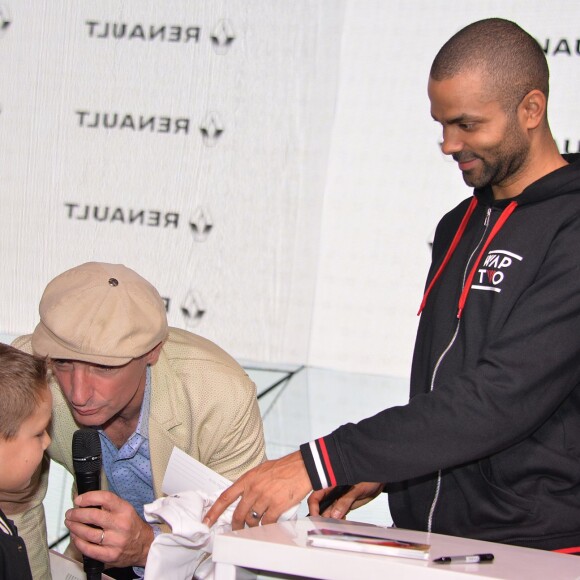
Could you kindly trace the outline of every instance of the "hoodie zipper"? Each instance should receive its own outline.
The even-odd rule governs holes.
[[[445,357],[453,345],[458,335],[462,319],[458,317],[455,331],[449,343],[437,360],[432,376],[430,387],[430,391],[434,391],[435,380],[438,370]],[[483,223],[484,227],[481,237],[476,246],[473,250],[465,266],[463,275],[462,288],[464,287],[468,272],[469,265],[483,242],[488,229],[492,208],[490,207],[486,210],[486,215]],[[429,512],[427,523],[427,531],[432,533],[432,526],[434,514],[438,501],[440,493],[442,477],[442,472],[440,469],[437,474],[437,482],[434,497]]]

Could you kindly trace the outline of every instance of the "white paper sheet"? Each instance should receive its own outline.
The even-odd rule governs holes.
[[[178,448],[174,447],[165,473],[162,485],[162,490],[166,495],[171,495],[186,491],[201,491],[211,496],[217,492],[221,492],[231,485],[231,481],[210,469]]]
[[[232,482],[209,468],[174,446],[162,483],[162,491],[169,496],[189,491],[197,491],[209,497],[217,497],[222,491],[231,486]],[[296,504],[281,515],[279,521],[295,519],[299,504]],[[235,508],[239,502],[238,498],[230,507]]]

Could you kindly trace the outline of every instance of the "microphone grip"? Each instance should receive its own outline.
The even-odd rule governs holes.
[[[75,471],[75,477],[78,493],[81,494],[91,491],[96,491],[100,490],[100,475],[99,471],[84,472]],[[101,562],[92,558],[83,555],[83,568],[86,574],[87,580],[101,580],[104,569],[104,564]]]
[[[104,571],[104,563],[94,559],[86,556],[83,553],[83,569],[85,572],[87,580],[100,580],[102,576],[102,572]]]
[[[78,430],[73,434],[72,447],[73,468],[77,490],[80,496],[87,492],[100,490],[100,473],[102,465],[102,453],[99,435],[95,429],[89,428],[83,428]],[[100,580],[104,569],[104,563],[87,556],[83,555],[83,568],[88,580]]]
[[[99,472],[89,472],[85,473],[76,471],[75,473],[75,477],[77,488],[79,495],[90,491],[96,491],[100,490],[100,479]]]

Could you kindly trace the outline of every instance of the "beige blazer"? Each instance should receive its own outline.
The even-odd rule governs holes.
[[[161,485],[171,452],[177,447],[217,472],[233,481],[246,471],[265,460],[265,449],[262,422],[257,402],[255,385],[233,358],[213,343],[201,337],[179,329],[170,328],[169,336],[162,348],[158,362],[152,368],[152,381],[149,426],[150,451],[155,498],[162,497]],[[26,543],[34,579],[50,578],[43,502],[48,482],[48,462],[46,462],[32,486],[18,497],[0,493],[0,505],[16,524],[21,535]],[[53,397],[53,420],[51,430],[52,442],[47,452],[50,458],[62,464],[69,472],[73,473],[71,446],[73,433],[79,429],[57,384],[53,379],[51,386]],[[30,335],[16,339],[13,346],[31,353]],[[102,475],[102,488],[107,489],[106,477]]]

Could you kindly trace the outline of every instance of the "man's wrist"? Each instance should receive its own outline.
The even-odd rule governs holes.
[[[146,563],[151,545],[156,537],[154,527],[155,526],[144,522],[146,529],[144,532],[144,536],[142,540],[142,550],[141,557],[138,563],[134,566],[143,567],[147,564]]]

